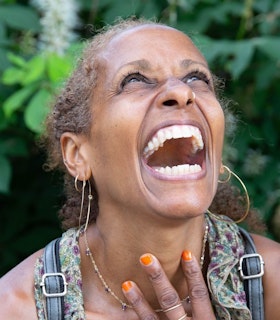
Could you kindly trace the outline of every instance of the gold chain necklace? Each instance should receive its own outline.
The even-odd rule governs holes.
[[[82,229],[81,228],[80,235],[84,235],[84,239],[86,247],[86,256],[90,256],[89,257],[92,263],[93,267],[94,270],[101,282],[105,290],[105,292],[111,294],[121,305],[122,310],[124,311],[128,308],[132,308],[134,307],[130,305],[125,302],[116,295],[108,285],[104,279],[98,268],[91,251],[89,248],[88,242],[86,234],[86,230]],[[208,230],[209,228],[207,224],[205,227],[204,237],[203,235],[202,250],[200,260],[200,266],[202,270],[204,262],[205,256],[205,251],[208,235]],[[190,299],[189,294],[188,296],[181,300],[181,302],[185,302],[190,303]],[[161,312],[164,310],[162,309],[156,309],[155,312]]]

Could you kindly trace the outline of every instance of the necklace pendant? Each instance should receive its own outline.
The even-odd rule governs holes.
[[[86,255],[89,256],[90,255],[90,251],[88,247],[86,250]]]
[[[122,307],[121,305],[123,311],[126,311],[127,309],[127,304],[126,303],[122,303]]]

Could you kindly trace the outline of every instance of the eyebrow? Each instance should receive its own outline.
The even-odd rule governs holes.
[[[152,67],[148,60],[142,59],[138,60],[132,61],[126,64],[122,65],[119,69],[120,70],[127,67],[131,66],[136,67],[138,67],[144,70],[151,70],[152,68]]]
[[[130,66],[137,67],[143,70],[151,70],[152,68],[152,66],[148,60],[144,59],[139,59],[141,60],[136,60],[128,63],[120,67],[122,68],[119,69],[122,69]],[[207,69],[209,69],[207,64],[190,59],[185,59],[181,61],[180,61],[179,65],[183,68],[187,68],[192,65],[200,65]]]
[[[181,61],[180,64],[181,67],[186,68],[190,66],[190,65],[197,64],[203,66],[205,68],[209,69],[207,64],[205,63],[200,62],[192,60],[193,59],[185,59]]]

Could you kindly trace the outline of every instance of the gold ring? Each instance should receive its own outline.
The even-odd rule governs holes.
[[[175,309],[183,305],[180,303],[178,304],[173,306],[169,308],[163,310],[164,313],[166,313]]]
[[[183,316],[177,319],[178,320],[183,320],[187,318],[187,314],[184,314]]]

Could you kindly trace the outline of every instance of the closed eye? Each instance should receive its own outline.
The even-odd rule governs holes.
[[[207,85],[211,85],[211,81],[209,77],[206,73],[199,71],[194,71],[190,73],[185,77],[184,76],[183,81],[187,83],[187,84],[191,84],[193,82],[198,81],[202,81],[206,83]]]
[[[125,76],[121,83],[121,89],[122,89],[127,85],[131,83],[135,83],[140,82],[149,83],[148,79],[140,73],[138,72],[133,72],[135,73],[131,73]]]

